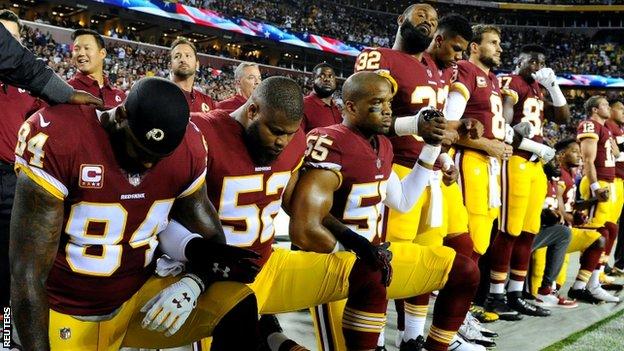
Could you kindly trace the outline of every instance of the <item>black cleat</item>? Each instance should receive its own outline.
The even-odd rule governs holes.
[[[608,283],[604,284],[601,284],[602,288],[606,290],[618,292],[624,289],[624,285],[615,283]]]
[[[511,308],[522,314],[532,316],[546,317],[551,315],[551,311],[547,309],[531,304],[522,298],[522,292],[507,292],[507,305]]]
[[[598,304],[603,302],[603,301],[594,297],[589,290],[585,289],[576,289],[570,288],[570,289],[567,296],[571,299],[579,300],[577,301],[593,304]]]
[[[499,319],[503,320],[512,321],[517,321],[523,319],[522,315],[515,310],[509,307],[506,302],[505,294],[500,294],[488,293],[484,305],[486,311],[495,313],[499,315]]]
[[[418,336],[417,339],[409,339],[407,342],[402,340],[399,351],[419,351],[424,350],[424,348],[425,340],[423,336]]]

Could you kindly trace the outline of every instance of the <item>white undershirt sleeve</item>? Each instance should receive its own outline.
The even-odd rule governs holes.
[[[467,103],[466,99],[460,92],[456,91],[451,91],[448,96],[444,109],[444,115],[446,119],[451,121],[455,121],[459,120],[463,116]]]

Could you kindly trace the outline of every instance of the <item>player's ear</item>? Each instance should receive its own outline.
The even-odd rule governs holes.
[[[435,43],[436,43],[436,47],[439,48],[441,47],[442,43],[444,40],[444,36],[441,34],[437,34],[434,39]]]
[[[403,23],[405,19],[405,16],[404,15],[400,15],[397,19],[397,23],[399,26],[400,27]]]
[[[479,45],[475,42],[471,42],[470,44],[469,51],[469,55],[473,52],[478,53],[479,51]]]
[[[344,107],[347,112],[353,115],[355,115],[357,110],[354,102],[348,100],[344,102]]]
[[[246,112],[247,116],[246,116],[248,121],[253,121],[258,118],[259,113],[259,109],[257,104],[254,103],[256,102],[250,102],[247,108]]]

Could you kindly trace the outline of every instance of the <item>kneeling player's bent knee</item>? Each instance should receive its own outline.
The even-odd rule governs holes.
[[[468,257],[457,253],[453,262],[445,287],[461,287],[468,290],[473,289],[475,292],[480,280],[480,272],[476,263]]]
[[[249,295],[242,300],[221,319],[214,330],[211,350],[215,351],[228,350],[255,350],[260,341],[257,333],[257,323],[258,309],[255,295]],[[244,338],[239,336],[244,334]]]

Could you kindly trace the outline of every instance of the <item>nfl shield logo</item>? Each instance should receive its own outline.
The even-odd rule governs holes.
[[[63,340],[68,340],[70,337],[71,339],[71,332],[70,328],[65,327],[61,329],[60,330],[60,338]]]
[[[141,175],[139,174],[129,174],[128,176],[128,180],[130,184],[136,187],[136,186],[140,185],[141,181]]]

